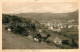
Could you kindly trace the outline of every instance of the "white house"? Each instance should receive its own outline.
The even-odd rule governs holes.
[[[33,38],[35,42],[39,42],[39,39],[37,38]]]
[[[54,42],[54,43],[58,45],[62,45],[62,41],[59,37],[55,37]]]
[[[11,28],[6,29],[10,32],[11,30]]]
[[[57,28],[59,29],[54,29],[51,31],[55,31],[60,32],[61,30],[61,28]]]
[[[68,28],[74,27],[73,26],[73,25],[69,25]]]
[[[42,30],[40,29],[37,31],[42,32]]]
[[[53,27],[51,26],[49,26],[49,30],[53,30]]]
[[[30,35],[28,35],[28,38],[30,39],[34,38]]]

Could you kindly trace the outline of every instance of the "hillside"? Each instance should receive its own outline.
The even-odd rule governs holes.
[[[35,48],[42,48],[43,45],[43,48],[55,48],[56,47],[56,48],[72,49],[72,48],[78,48],[78,32],[77,31],[74,34],[73,31],[70,30],[75,30],[75,29],[64,29],[61,32],[53,32],[53,31],[47,29],[46,26],[40,24],[40,25],[37,19],[36,20],[31,19],[29,16],[28,18],[23,18],[23,17],[15,16],[15,15],[7,15],[7,14],[4,14],[2,15],[4,17],[2,18],[2,24],[3,24],[3,47],[5,50],[6,48],[17,48],[16,46],[19,44],[20,47],[18,47],[18,48],[21,48],[22,47],[24,48],[25,47],[25,48],[34,48],[35,47]],[[36,43],[37,44],[39,45],[37,47],[35,47],[34,43],[35,44],[35,42],[33,42],[33,37],[37,36],[39,34],[41,35],[41,38],[37,37],[37,38],[39,38],[39,40],[41,40],[41,43],[39,42],[39,43]],[[60,42],[60,40],[58,42],[60,42],[60,44],[58,44],[54,42],[55,38],[58,37],[58,39],[61,39],[61,41],[66,41],[67,40],[68,41],[68,44],[67,45],[62,43],[62,42]],[[26,39],[23,38],[23,37],[27,37],[27,38],[30,36],[31,36],[32,38],[29,38],[32,39],[32,40],[29,40],[29,39],[26,40]],[[46,40],[45,37],[49,34],[50,36],[49,39],[47,38]],[[14,44],[10,42],[17,42]],[[39,24],[39,26],[36,26],[36,24]],[[5,45],[9,45],[10,44],[10,46],[9,47]],[[31,45],[32,44],[32,46],[29,47],[28,45]],[[28,47],[25,47],[25,45],[28,46]],[[26,24],[26,25],[22,25],[22,24]],[[9,32],[10,29],[12,30]],[[52,13],[48,15],[51,15]],[[18,36],[21,36],[21,37],[18,37]],[[6,38],[9,37],[9,39]],[[20,45],[23,45],[23,46],[20,46]],[[42,32],[39,31],[41,30]],[[74,36],[76,37],[74,38]],[[21,42],[23,42],[22,44]],[[13,47],[12,45],[14,45]],[[39,47],[41,45],[41,47]],[[74,35],[77,35],[77,36]],[[30,25],[28,26],[28,25]],[[6,35],[6,34],[8,34]],[[14,36],[12,37],[12,36]],[[17,39],[17,38],[19,38]],[[9,40],[9,39],[11,39]],[[20,40],[20,39],[22,39]],[[75,40],[75,39],[77,39]],[[8,40],[6,41],[6,40]],[[8,41],[10,41],[8,42]],[[29,42],[29,41],[31,41]],[[75,42],[75,41],[77,41]],[[28,42],[28,44],[27,43]],[[40,21],[40,20],[39,21]],[[7,26],[8,25],[8,26]],[[16,37],[17,36],[17,37]],[[73,41],[72,41],[73,40]],[[25,42],[26,42],[26,43]],[[65,43],[65,42],[64,42]],[[24,43],[25,43],[25,44]],[[17,44],[17,45],[16,45]],[[27,44],[27,45],[26,45]]]
[[[34,18],[38,20],[38,21],[45,22],[47,21],[54,22],[54,20],[63,20],[64,21],[72,19],[78,20],[78,9],[77,11],[66,13],[52,13],[48,12],[44,13],[33,13],[35,12],[30,13],[26,13],[14,14],[15,15],[21,17],[28,18],[26,17],[33,18]]]
[[[35,42],[31,39],[25,36],[22,37],[22,36],[14,34],[14,33],[6,31],[4,28],[4,27],[3,25],[2,31],[3,35],[2,36],[2,48],[5,49],[46,49],[44,48],[49,49],[56,49],[56,46],[55,45],[51,46],[47,45],[47,43],[42,42],[44,43],[33,43]],[[58,48],[57,47],[57,49],[58,49]]]

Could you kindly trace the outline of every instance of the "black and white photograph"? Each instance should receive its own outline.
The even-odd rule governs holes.
[[[78,3],[76,2],[3,2],[2,5],[2,47],[3,51],[5,49],[79,49],[79,25],[78,27],[79,23],[79,10]]]

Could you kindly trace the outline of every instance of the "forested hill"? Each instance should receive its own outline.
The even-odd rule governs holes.
[[[35,12],[30,13],[26,13],[14,14],[15,15],[21,17],[25,17],[25,18],[29,17],[30,18],[34,18],[38,20],[38,21],[45,21],[49,20],[47,21],[60,20],[68,20],[73,19],[78,20],[78,9],[77,11],[66,13],[52,13],[48,12],[44,13],[33,13]],[[45,19],[46,20],[44,20],[44,19]]]

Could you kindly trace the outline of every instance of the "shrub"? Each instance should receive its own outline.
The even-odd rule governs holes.
[[[34,23],[31,22],[31,19],[27,19],[20,17],[12,15],[14,16],[12,16],[4,14],[3,15],[3,20],[2,18],[3,24],[6,24],[7,23],[9,28],[11,28],[12,32],[18,34],[23,34],[27,36],[29,33],[25,31],[29,30],[32,31],[36,31],[36,27]],[[25,22],[26,25],[24,25]],[[30,24],[30,25],[29,26],[29,24]]]
[[[3,24],[9,23],[10,21],[10,17],[6,15],[1,15],[3,16],[2,21]]]
[[[23,33],[23,36],[28,36],[29,35],[29,31],[28,33],[27,31]]]

